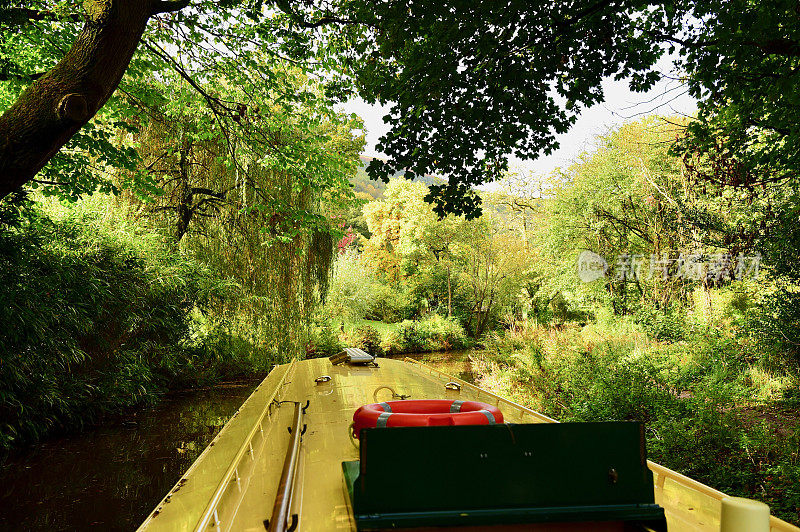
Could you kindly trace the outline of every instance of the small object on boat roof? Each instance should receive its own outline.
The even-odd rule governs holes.
[[[343,351],[335,355],[332,355],[329,359],[333,365],[345,364],[360,365],[374,364],[375,357],[358,348],[345,348]]]

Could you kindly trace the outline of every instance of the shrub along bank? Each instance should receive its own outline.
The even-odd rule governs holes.
[[[0,226],[0,449],[7,449],[54,432],[95,422],[104,415],[151,400],[170,388],[182,388],[260,372],[267,368],[269,362],[252,342],[234,334],[224,321],[210,319],[206,311],[226,299],[233,285],[200,263],[166,248],[161,238],[122,219],[106,220],[98,215],[70,209],[56,216],[31,207],[6,206]]]
[[[372,354],[383,356],[391,356],[404,354],[455,350],[468,348],[471,344],[463,328],[455,318],[447,318],[432,313],[418,320],[405,320],[399,323],[389,324],[367,320],[350,320],[340,322],[338,329],[327,322],[314,326],[307,349],[307,357],[329,356],[340,351],[345,347],[358,347]]]
[[[447,318],[434,314],[417,321],[403,320],[394,331],[388,333],[380,345],[384,352],[391,355],[419,352],[445,351],[456,349],[463,349],[469,346],[469,341],[463,328],[455,318]]]

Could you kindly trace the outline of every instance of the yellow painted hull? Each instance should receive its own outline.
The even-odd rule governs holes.
[[[279,482],[290,433],[286,430],[292,423],[292,409],[276,403],[282,401],[310,402],[304,420],[308,427],[302,443],[291,512],[299,514],[300,531],[356,530],[355,523],[349,509],[343,484],[341,462],[358,459],[358,449],[348,433],[353,413],[362,404],[391,400],[393,393],[407,395],[414,399],[453,399],[476,400],[498,405],[508,423],[548,423],[554,420],[412,360],[379,359],[380,367],[334,366],[326,359],[311,359],[278,366],[267,377],[140,527],[140,531],[264,531],[264,520],[269,518]],[[654,475],[656,502],[665,509],[670,532],[697,531],[718,531],[722,493],[652,462],[650,467]],[[799,528],[772,517],[772,532],[800,532]],[[461,390],[447,390],[444,384],[451,381],[460,382]],[[315,379],[325,375],[332,377],[329,382],[317,383]]]

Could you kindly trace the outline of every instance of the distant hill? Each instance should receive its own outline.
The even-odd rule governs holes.
[[[377,199],[381,198],[387,185],[381,181],[374,181],[369,178],[366,173],[366,166],[375,158],[363,155],[360,156],[361,164],[356,174],[351,180],[355,194],[361,193],[367,195],[373,199]],[[442,183],[443,179],[430,174],[414,178],[413,182],[421,182],[427,185]],[[392,177],[403,177],[405,171],[393,173]]]

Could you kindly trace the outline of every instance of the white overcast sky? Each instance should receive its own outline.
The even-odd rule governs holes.
[[[561,147],[551,155],[528,161],[512,160],[512,169],[514,168],[542,176],[549,174],[557,167],[565,167],[582,152],[591,148],[596,137],[628,121],[636,120],[648,114],[672,115],[679,114],[691,115],[696,109],[695,101],[687,94],[684,86],[667,76],[648,93],[634,93],[629,90],[627,81],[615,81],[610,78],[603,81],[605,102],[583,110],[573,128],[567,133],[557,137]],[[367,136],[367,143],[363,154],[373,156],[386,156],[376,151],[377,140],[389,129],[382,119],[388,108],[368,104],[358,99],[347,102],[343,107],[345,111],[356,113],[364,119]],[[665,59],[659,64],[662,72],[669,72],[672,61]]]

